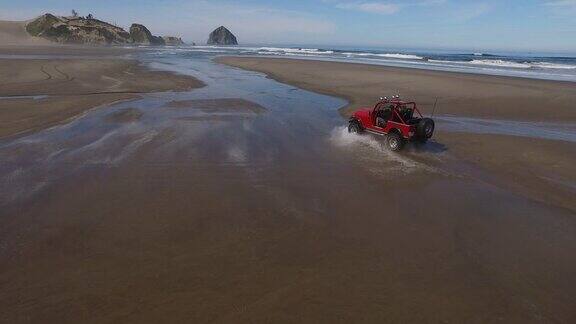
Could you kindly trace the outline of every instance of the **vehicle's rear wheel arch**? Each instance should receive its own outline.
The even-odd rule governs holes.
[[[360,130],[364,130],[364,128],[361,122],[358,118],[354,118],[354,117],[349,120],[350,123],[356,123],[358,126]]]
[[[399,135],[399,136],[403,137],[403,136],[402,132],[398,129],[397,128],[393,128],[387,133],[391,134],[389,133],[394,133]]]
[[[351,132],[363,133],[365,129],[364,128],[361,122],[356,118],[351,118],[349,121],[348,131]],[[355,128],[356,130],[353,129]]]

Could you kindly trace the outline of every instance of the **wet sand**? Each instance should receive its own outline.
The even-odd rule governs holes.
[[[134,99],[145,93],[165,91],[183,91],[203,86],[202,82],[192,77],[159,71],[152,71],[136,61],[110,57],[103,58],[45,59],[0,59],[0,138],[39,130],[63,123],[95,107],[119,101]]]
[[[130,107],[131,108],[126,108],[110,114],[105,117],[106,121],[118,123],[125,123],[134,122],[139,120],[142,118],[143,114],[139,109]]]
[[[568,323],[575,322],[576,218],[568,196],[555,195],[552,188],[543,200],[539,191],[528,192],[542,183],[522,184],[528,173],[544,174],[567,188],[572,174],[572,155],[565,155],[549,167],[547,155],[565,154],[570,141],[540,140],[524,152],[541,167],[521,168],[504,177],[524,157],[507,150],[520,142],[508,135],[497,143],[499,154],[474,155],[490,148],[474,149],[501,135],[464,133],[452,142],[447,130],[425,146],[411,146],[401,154],[388,153],[373,137],[349,135],[337,110],[346,102],[274,82],[259,74],[212,63],[207,59],[168,56],[165,67],[198,76],[207,86],[187,92],[160,93],[92,110],[69,123],[16,138],[0,140],[0,322],[19,323],[183,322],[290,323],[410,322],[471,323]],[[520,137],[524,145],[535,139]],[[478,168],[477,158],[488,160]]]

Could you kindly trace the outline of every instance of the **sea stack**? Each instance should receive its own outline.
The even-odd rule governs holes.
[[[163,36],[163,39],[165,43],[165,45],[172,46],[176,46],[185,45],[184,41],[181,38],[172,36]]]
[[[228,29],[223,26],[220,26],[211,33],[207,42],[208,45],[238,45],[238,43],[237,39]]]

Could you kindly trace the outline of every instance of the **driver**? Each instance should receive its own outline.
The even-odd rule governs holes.
[[[376,121],[376,125],[383,128],[385,127],[387,120],[389,120],[391,116],[392,112],[391,106],[378,110],[380,111],[377,112]]]

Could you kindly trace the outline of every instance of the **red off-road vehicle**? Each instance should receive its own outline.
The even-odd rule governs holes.
[[[349,121],[348,131],[352,133],[361,133],[365,131],[373,134],[386,136],[386,143],[389,149],[393,151],[397,151],[401,150],[407,141],[412,141],[424,143],[431,138],[434,132],[435,125],[433,120],[429,118],[424,118],[418,109],[415,102],[405,102],[397,96],[390,98],[381,98],[379,102],[372,108],[361,108],[354,112]]]

